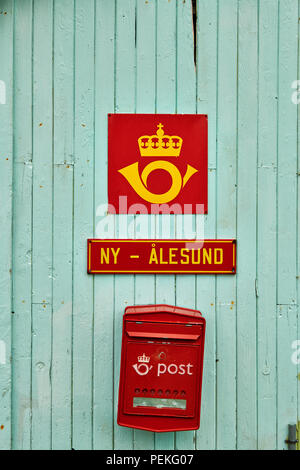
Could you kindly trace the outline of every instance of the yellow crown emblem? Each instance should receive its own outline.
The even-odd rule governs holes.
[[[179,157],[181,150],[183,139],[178,136],[173,136],[165,135],[163,129],[163,125],[159,122],[158,129],[156,135],[149,136],[147,135],[141,136],[138,141],[141,157]]]

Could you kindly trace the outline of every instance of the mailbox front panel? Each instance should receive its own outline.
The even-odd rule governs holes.
[[[199,383],[199,372],[198,367],[200,350],[199,346],[190,346],[186,345],[142,342],[131,342],[127,344],[124,396],[124,412],[130,414],[145,415],[195,417],[195,400]]]

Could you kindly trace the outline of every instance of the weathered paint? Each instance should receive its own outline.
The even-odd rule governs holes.
[[[292,343],[300,337],[298,315],[299,293],[299,106],[293,98],[299,77],[299,0],[197,0],[197,49],[195,54],[191,0],[0,0],[0,217],[1,223],[0,268],[0,449],[31,449],[155,449],[285,449],[289,424],[298,423],[300,396],[299,366],[292,361]],[[182,216],[173,217],[170,234],[167,215],[151,216],[151,232],[140,222],[148,216],[132,217],[129,231],[119,222],[126,221],[126,215],[112,216],[108,234],[101,225],[100,204],[107,202],[107,116],[107,112],[134,113],[196,113],[209,114],[209,200],[204,229],[206,238],[238,238],[237,277],[161,275],[137,276],[87,276],[86,271],[86,240],[95,236],[151,238],[181,237]],[[122,317],[125,306],[144,303],[164,303],[200,309],[207,321],[201,424],[198,432],[157,434],[122,428],[116,424]],[[201,237],[202,216],[197,216],[192,223]]]
[[[1,226],[0,253],[1,266],[0,275],[0,339],[5,349],[5,361],[0,366],[0,430],[1,448],[9,448],[11,440],[10,436],[11,420],[11,347],[11,321],[13,309],[12,304],[12,218],[13,203],[12,199],[13,173],[13,91],[12,87],[13,79],[13,25],[12,21],[13,13],[12,2],[4,0],[0,5],[0,54],[1,58],[0,73],[0,79],[7,85],[5,102],[0,104],[0,189],[0,222]]]

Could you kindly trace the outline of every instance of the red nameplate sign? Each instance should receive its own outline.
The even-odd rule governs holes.
[[[88,273],[93,274],[117,273],[124,274],[149,274],[153,273],[166,274],[235,274],[236,270],[236,240],[142,240],[88,239],[88,265],[87,269]]]

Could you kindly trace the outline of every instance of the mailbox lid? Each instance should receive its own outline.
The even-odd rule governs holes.
[[[197,341],[203,332],[203,326],[198,323],[181,323],[183,324],[167,322],[137,321],[127,320],[125,324],[125,331],[129,338],[166,339],[174,340]]]
[[[179,323],[183,322],[192,321],[196,323],[200,323],[205,324],[205,320],[202,316],[201,311],[186,308],[167,305],[163,304],[157,305],[131,306],[125,309],[125,319],[131,317],[133,320],[135,316],[138,320],[143,316],[145,320],[158,322],[162,321],[179,322]]]
[[[166,305],[163,304],[159,305],[141,305],[133,307],[128,307],[125,309],[124,320],[124,326],[126,321],[126,320],[139,321],[146,321],[158,323],[168,323],[189,324],[187,323],[196,324],[201,324],[205,327],[205,318],[203,318],[201,312],[198,310],[193,310],[188,308],[178,307],[174,307],[171,305]]]

